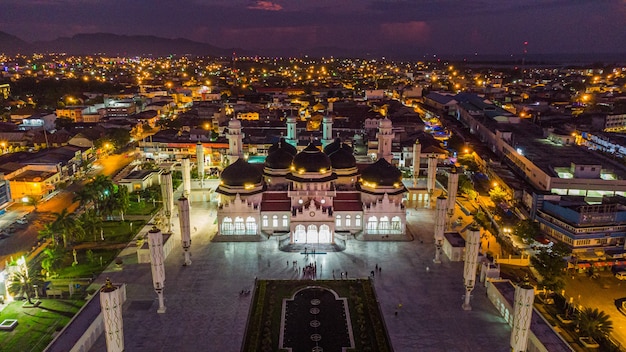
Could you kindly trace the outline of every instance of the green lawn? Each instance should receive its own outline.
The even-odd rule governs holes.
[[[11,303],[0,312],[0,321],[6,319],[18,319],[18,324],[13,331],[0,331],[0,350],[5,351],[43,351],[48,344],[53,340],[52,336],[53,332],[61,330],[72,318],[85,302],[84,300],[67,300],[41,299],[41,304],[35,308],[22,308],[23,301],[16,301]]]
[[[142,200],[139,204],[136,200],[136,197],[130,196],[130,204],[128,209],[125,215],[150,215],[156,212],[160,208],[160,203],[153,203],[152,201],[148,201]]]

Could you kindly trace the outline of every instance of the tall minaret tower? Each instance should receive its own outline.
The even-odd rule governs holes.
[[[324,116],[323,119],[322,123],[323,127],[323,136],[322,143],[323,147],[325,147],[329,144],[333,142],[332,135],[332,128],[333,120],[331,116]]]
[[[286,120],[287,128],[287,142],[291,144],[295,147],[297,147],[298,142],[297,144],[296,125],[296,117],[292,116],[288,116]]]
[[[241,123],[238,119],[230,119],[228,126],[228,131],[227,138],[229,142],[228,163],[231,164],[238,160],[239,158],[243,157],[243,142],[242,142],[244,135],[242,132]]]
[[[386,117],[380,121],[379,126],[379,132],[377,133],[378,145],[378,159],[382,158],[386,159],[390,164],[392,160],[392,141],[395,135],[392,131],[392,124],[390,120]]]

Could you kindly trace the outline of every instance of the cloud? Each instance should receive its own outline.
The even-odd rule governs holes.
[[[409,21],[411,22],[389,23],[384,23],[380,25],[382,35],[386,37],[386,39],[397,42],[409,42],[426,43],[430,38],[430,34],[431,30],[429,25],[423,21]]]
[[[272,11],[279,11],[283,10],[283,8],[280,4],[274,3],[270,1],[255,1],[255,2],[247,7],[249,9],[255,10]]]

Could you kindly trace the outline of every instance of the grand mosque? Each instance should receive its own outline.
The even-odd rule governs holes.
[[[377,137],[378,142],[377,161],[369,164],[357,163],[352,147],[338,139],[332,140],[332,120],[326,117],[323,124],[323,137],[321,145],[312,141],[300,152],[296,147],[295,118],[287,118],[287,138],[282,138],[270,147],[262,169],[244,160],[242,149],[243,134],[240,120],[229,120],[227,137],[229,141],[228,160],[231,164],[222,171],[220,184],[215,191],[219,194],[219,206],[217,214],[218,236],[258,236],[262,234],[282,236],[292,244],[335,244],[352,235],[364,235],[368,238],[406,236],[406,211],[402,202],[407,190],[403,184],[401,171],[391,164],[393,134],[391,121],[386,118],[379,121]]]

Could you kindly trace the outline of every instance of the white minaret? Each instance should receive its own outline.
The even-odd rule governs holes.
[[[427,191],[429,195],[429,202],[433,196],[436,184],[437,163],[437,159],[435,155],[429,155],[428,158],[427,181]]]
[[[478,258],[480,241],[480,228],[474,224],[466,233],[465,244],[464,283],[466,291],[464,302],[462,306],[463,310],[471,310],[470,299],[472,290],[474,289],[476,278],[476,271],[478,262]]]
[[[447,199],[442,195],[437,198],[436,205],[436,210],[434,232],[434,238],[436,247],[435,254],[434,263],[441,263],[440,257],[442,249],[443,244],[445,227],[446,219],[446,211]]]
[[[385,158],[390,164],[393,156],[392,153],[392,142],[395,135],[392,131],[392,123],[389,119],[385,117],[384,119],[380,120],[379,125],[379,130],[377,134],[378,144],[378,159]]]
[[[181,243],[184,253],[184,266],[187,266],[191,264],[190,255],[191,236],[190,229],[190,221],[189,202],[187,198],[183,197],[178,199],[179,218],[181,233]]]
[[[200,180],[200,185],[202,189],[204,185],[205,158],[204,160],[204,148],[201,142],[199,140],[196,146],[196,154],[198,171],[198,175]]]
[[[167,226],[167,232],[171,234],[172,228],[172,219],[174,203],[173,198],[173,188],[172,173],[168,171],[160,175],[161,189],[163,204],[163,211]]]
[[[456,167],[452,166],[452,168],[448,176],[448,183],[447,187],[448,193],[448,202],[447,209],[450,220],[454,214],[454,211],[456,203],[456,197],[458,190],[458,185],[459,175],[457,171]]]
[[[183,189],[183,195],[188,198],[190,196],[191,190],[191,166],[190,159],[188,158],[183,158],[182,161],[182,167]]]
[[[228,125],[228,129],[227,138],[229,141],[228,164],[232,164],[233,163],[243,156],[243,138],[244,136],[242,132],[241,123],[238,119],[231,119]]]
[[[323,119],[322,123],[323,129],[323,136],[322,143],[323,147],[324,147],[333,142],[332,130],[333,120],[331,116],[324,116]]]
[[[163,245],[163,236],[160,230],[155,225],[148,233],[149,248],[150,252],[153,286],[158,296],[159,306],[156,313],[165,313],[166,309],[164,305],[164,299],[163,294],[165,279],[164,254]]]
[[[533,310],[534,295],[534,288],[526,283],[516,287],[515,292],[514,308],[513,323],[510,342],[512,352],[523,352],[527,351],[527,344]]]
[[[124,351],[124,335],[123,328],[122,305],[122,301],[121,290],[112,284],[108,277],[105,284],[100,290],[100,303],[103,316],[105,339],[107,348],[107,352],[120,352]]]
[[[287,132],[287,142],[296,147],[297,147],[297,134],[296,130],[297,122],[295,117],[294,116],[290,116],[286,118]]]
[[[421,156],[421,145],[418,138],[416,141],[414,145],[413,146],[413,163],[412,167],[413,179],[413,186],[416,188],[419,175],[420,162]]]

